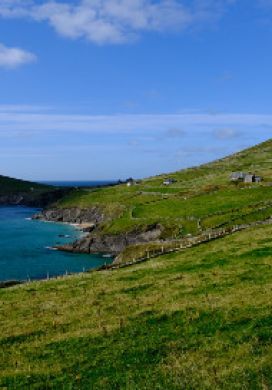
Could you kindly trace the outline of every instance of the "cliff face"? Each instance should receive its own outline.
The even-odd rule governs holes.
[[[58,249],[72,252],[89,254],[92,253],[104,253],[108,254],[117,255],[123,251],[127,246],[132,245],[145,243],[159,239],[162,232],[162,227],[159,225],[156,225],[147,227],[146,231],[142,232],[132,231],[132,232],[116,235],[102,235],[98,233],[94,232],[83,238],[77,241],[72,244],[58,247]]]
[[[158,239],[162,232],[163,227],[159,224],[147,226],[146,230],[140,232],[136,230],[131,232],[114,235],[104,234],[99,231],[99,225],[107,219],[99,207],[93,207],[88,209],[75,208],[67,209],[59,209],[57,208],[45,210],[32,217],[32,218],[48,221],[69,223],[82,224],[89,224],[90,226],[91,233],[73,243],[63,246],[58,247],[58,249],[71,252],[88,254],[93,253],[103,253],[116,255],[123,251],[126,247],[126,246],[140,243],[144,243]]]
[[[86,209],[79,208],[75,207],[75,208],[64,209],[60,208],[54,208],[42,211],[42,212],[34,216],[33,218],[42,220],[56,222],[73,223],[80,224],[85,223],[96,224],[102,222],[104,219],[104,215],[98,207],[94,207]]]

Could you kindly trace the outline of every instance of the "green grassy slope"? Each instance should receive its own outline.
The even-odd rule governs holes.
[[[52,187],[36,183],[21,180],[15,179],[0,175],[0,196],[13,195],[13,194],[24,193],[30,193],[37,192],[48,191],[48,189],[52,189]]]
[[[255,389],[272,389],[272,306],[272,226],[263,226],[238,233],[210,243],[189,249],[183,252],[164,256],[130,268],[74,276],[59,280],[34,283],[0,291],[0,387],[11,389],[123,389]]]
[[[187,234],[195,234],[202,230],[243,223],[266,218],[272,214],[272,140],[234,155],[199,167],[184,170],[143,180],[140,184],[130,187],[123,185],[106,188],[75,191],[68,197],[59,202],[58,207],[66,208],[73,207],[90,207],[94,205],[101,207],[106,214],[111,217],[111,221],[101,226],[102,233],[117,234],[131,230],[145,228],[148,224],[159,223],[165,227],[164,238],[181,237]],[[239,171],[252,172],[264,177],[264,182],[248,185],[242,184],[236,185],[230,182],[229,177],[232,171]],[[168,187],[162,185],[165,177],[171,177],[177,182]]]

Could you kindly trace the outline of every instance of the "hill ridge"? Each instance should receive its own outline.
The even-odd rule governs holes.
[[[92,227],[92,232],[85,238],[63,249],[85,253],[100,252],[118,255],[131,246],[132,255],[136,244],[145,244],[148,249],[154,240],[167,241],[191,235],[195,236],[209,229],[226,228],[251,222],[265,220],[272,215],[272,153],[272,140],[260,144],[213,162],[166,175],[160,175],[138,181],[123,184],[113,187],[75,190],[37,218],[74,223],[89,223]],[[260,183],[252,183],[234,182],[229,178],[233,170],[249,172],[253,171],[264,178]],[[168,185],[163,184],[165,177],[170,177],[175,180]]]

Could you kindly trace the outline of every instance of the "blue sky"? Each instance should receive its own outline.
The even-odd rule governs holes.
[[[272,0],[156,0],[89,0],[67,1],[0,0],[0,174],[36,180],[70,180],[112,179],[147,176],[179,169],[215,159],[272,137],[272,76]]]

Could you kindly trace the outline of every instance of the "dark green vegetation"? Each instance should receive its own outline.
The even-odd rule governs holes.
[[[264,226],[241,232],[220,240],[186,250],[178,254],[166,255],[126,269],[79,275],[60,280],[33,283],[0,291],[0,387],[11,389],[123,389],[270,389],[272,385],[272,245],[272,226]]]
[[[55,187],[32,182],[25,181],[11,178],[3,176],[0,176],[0,205],[21,205],[37,207],[44,207],[61,198],[65,195],[70,192],[70,189],[59,189]]]
[[[26,193],[39,192],[51,189],[53,188],[45,185],[44,185],[26,181],[11,178],[3,176],[0,176],[0,196],[17,194],[20,193]]]
[[[179,238],[188,234],[197,234],[204,230],[221,227],[226,227],[266,219],[272,214],[272,141],[268,141],[255,147],[218,161],[198,167],[176,172],[169,175],[162,175],[147,179],[131,187],[124,185],[105,188],[75,191],[66,198],[62,199],[57,206],[61,208],[79,207],[86,208],[98,205],[108,218],[106,222],[99,227],[102,234],[120,234],[137,229],[138,231],[145,230],[147,226],[158,223],[165,227],[161,238]],[[232,171],[240,171],[256,173],[265,179],[262,183],[243,184],[232,183],[229,178]],[[177,181],[169,186],[163,185],[163,180],[168,177]]]

